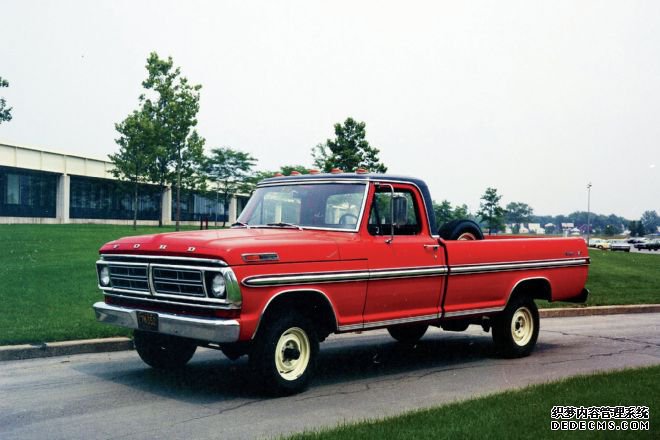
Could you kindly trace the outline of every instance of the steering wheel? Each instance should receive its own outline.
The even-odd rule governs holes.
[[[356,215],[350,213],[346,213],[341,216],[339,220],[339,224],[342,225],[357,224],[358,218]],[[350,222],[346,221],[351,218],[354,219],[354,222]]]

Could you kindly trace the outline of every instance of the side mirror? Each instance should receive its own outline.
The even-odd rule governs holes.
[[[395,196],[393,199],[393,224],[400,225],[407,224],[408,206],[408,201],[406,197],[402,196]]]

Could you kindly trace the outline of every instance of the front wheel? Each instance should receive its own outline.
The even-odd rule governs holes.
[[[134,343],[136,350],[143,361],[152,367],[158,369],[175,369],[182,368],[192,357],[196,351],[197,345],[191,341],[183,338],[158,333],[154,333],[134,330]]]
[[[257,378],[267,392],[276,395],[288,395],[300,392],[307,388],[313,373],[319,348],[319,343],[315,328],[309,319],[303,316],[295,314],[287,316],[275,317],[268,322],[260,329],[250,354],[250,363],[257,376]]]
[[[493,320],[492,333],[493,339],[497,352],[504,357],[513,358],[528,356],[534,348],[539,334],[539,315],[537,306],[531,298],[519,297],[511,300],[503,312]]]

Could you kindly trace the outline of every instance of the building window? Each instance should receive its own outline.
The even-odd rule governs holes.
[[[39,217],[54,218],[56,214],[56,202],[58,175],[54,173],[27,170],[16,168],[0,167],[0,216],[15,217]]]
[[[122,219],[126,220],[133,219],[134,213],[133,207],[134,193],[134,188],[132,184],[115,180],[77,176],[70,176],[70,218],[101,219]],[[160,191],[155,185],[140,184],[138,191],[138,220],[156,220],[160,217],[159,206]]]
[[[9,204],[15,204],[15,205],[19,204],[19,193],[20,195],[19,186],[19,180],[20,176],[17,174],[7,174],[7,190],[6,203]]]
[[[237,203],[236,210],[237,218],[238,218],[244,209],[248,202],[250,198],[245,196],[236,196]]]
[[[207,219],[210,221],[218,221],[223,222],[228,220],[227,209],[224,205],[223,194],[217,194],[213,192],[191,191],[181,189],[180,197],[180,221],[197,221],[203,219]],[[171,216],[172,220],[176,220],[177,207],[176,194],[176,189],[172,190],[172,209]]]

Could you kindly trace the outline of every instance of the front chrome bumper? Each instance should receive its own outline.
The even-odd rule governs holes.
[[[215,343],[229,343],[238,341],[240,326],[238,320],[228,319],[191,317],[159,312],[150,312],[158,315],[158,332],[166,334]],[[109,305],[103,302],[96,302],[93,307],[96,315],[97,321],[122,327],[138,329],[137,309]]]

